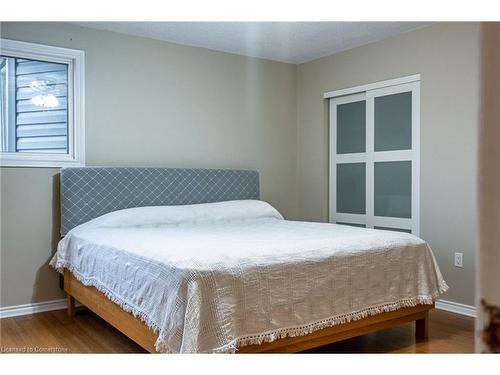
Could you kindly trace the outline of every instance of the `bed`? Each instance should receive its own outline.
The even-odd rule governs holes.
[[[64,274],[64,288],[68,295],[68,313],[74,315],[76,299],[150,352],[187,353],[296,352],[415,320],[417,336],[425,338],[428,334],[429,314],[437,297],[447,289],[430,248],[424,241],[410,234],[332,224],[288,221],[271,205],[259,199],[259,175],[254,171],[142,168],[69,168],[61,170],[61,240],[51,265]]]

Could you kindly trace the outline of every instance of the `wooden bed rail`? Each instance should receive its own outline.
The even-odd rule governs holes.
[[[414,307],[401,308],[395,311],[382,313],[347,323],[337,325],[319,330],[305,336],[289,337],[258,345],[250,345],[239,348],[237,353],[295,353],[380,330],[389,328],[415,321],[415,333],[417,338],[427,338],[429,330],[429,311],[435,307],[431,305],[418,305]],[[145,349],[151,353],[156,353],[155,344],[157,335],[140,320],[124,310],[110,300],[102,293],[93,287],[84,285],[77,280],[70,271],[64,270],[64,289],[68,295],[68,313],[72,318],[75,314],[75,299],[92,311]]]

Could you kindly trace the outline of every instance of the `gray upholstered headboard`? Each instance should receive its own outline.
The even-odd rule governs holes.
[[[204,169],[104,167],[80,167],[78,168],[62,168],[61,173],[61,235],[65,235],[70,230],[76,226],[106,213],[122,209],[143,206],[176,205],[192,204],[244,199],[259,199],[259,176],[256,171],[238,170]]]

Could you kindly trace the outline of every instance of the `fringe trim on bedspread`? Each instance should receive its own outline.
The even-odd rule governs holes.
[[[397,302],[368,308],[355,312],[335,316],[308,324],[292,327],[274,330],[262,334],[240,337],[221,347],[214,350],[217,353],[235,353],[240,348],[249,345],[258,345],[275,341],[282,338],[304,336],[319,330],[341,324],[347,323],[382,313],[394,311],[404,307],[414,307],[420,304],[433,304],[438,296],[420,296],[418,297],[404,299]]]
[[[94,278],[88,278],[78,272],[78,271],[72,264],[65,262],[58,261],[53,264],[49,264],[56,269],[59,273],[63,273],[64,269],[68,269],[75,277],[79,281],[86,286],[92,286],[104,294],[109,300],[118,305],[125,311],[132,313],[134,317],[138,318],[143,322],[155,333],[159,334],[161,330],[156,323],[151,320],[148,315],[137,307],[128,303],[108,289]],[[160,342],[157,340],[155,344],[155,349],[159,352],[163,352],[174,353],[166,345],[164,342]]]
[[[396,302],[367,308],[357,311],[345,314],[338,315],[307,324],[291,327],[278,329],[255,335],[249,335],[236,338],[227,344],[213,350],[212,353],[235,353],[239,348],[249,345],[256,345],[272,342],[282,338],[304,336],[319,330],[341,324],[347,323],[385,312],[389,312],[397,310],[404,307],[414,307],[420,304],[433,304],[437,298],[439,294],[443,293],[449,288],[445,281],[441,280],[439,287],[439,291],[431,295],[413,297],[402,299]],[[124,310],[131,313],[145,323],[155,333],[159,334],[158,338],[155,344],[155,349],[159,352],[174,353],[166,344],[166,338],[159,327],[151,320],[147,314],[139,309],[135,306],[128,303],[94,279],[83,276],[70,263],[58,261],[51,265],[61,274],[65,268],[72,272],[79,282],[87,286],[93,286],[101,292],[109,299],[118,305]]]

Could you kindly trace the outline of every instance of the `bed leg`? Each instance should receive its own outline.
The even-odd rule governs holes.
[[[425,311],[424,316],[424,317],[415,321],[415,332],[416,338],[418,338],[427,339],[429,335],[429,311]]]
[[[67,313],[70,318],[74,317],[75,315],[75,298],[70,295],[68,295],[67,298]]]

